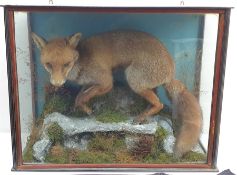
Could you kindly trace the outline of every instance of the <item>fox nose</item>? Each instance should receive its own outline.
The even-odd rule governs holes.
[[[52,85],[59,87],[63,85],[65,82],[65,80],[57,80],[51,79],[50,81]]]

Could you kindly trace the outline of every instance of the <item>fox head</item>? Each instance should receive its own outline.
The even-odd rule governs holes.
[[[72,69],[75,63],[78,59],[79,58],[79,54],[76,48],[81,37],[81,33],[77,33],[71,36],[72,37],[55,39],[48,41],[47,41],[43,38],[39,36],[34,33],[32,33],[32,38],[34,42],[40,51],[41,55],[41,62],[42,64],[49,73],[50,75],[50,80],[51,84],[58,87],[63,85],[65,82],[69,73]]]

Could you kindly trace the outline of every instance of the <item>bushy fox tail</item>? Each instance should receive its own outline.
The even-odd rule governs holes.
[[[168,95],[172,102],[172,109],[173,107],[172,114],[173,121],[176,131],[176,141],[174,147],[174,153],[176,157],[181,157],[186,153],[189,151],[198,143],[200,134],[202,129],[202,115],[201,108],[197,99],[190,93],[182,82],[178,80],[173,80],[170,82],[165,84],[164,86],[166,90],[168,93]]]

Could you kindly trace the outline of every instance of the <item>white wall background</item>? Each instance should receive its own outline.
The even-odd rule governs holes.
[[[220,136],[219,151],[217,165],[220,171],[227,169],[229,169],[237,175],[237,140],[235,134],[237,133],[237,129],[236,125],[237,121],[236,111],[237,87],[236,77],[237,73],[237,62],[236,53],[237,46],[236,42],[237,34],[237,9],[233,9],[231,15],[231,19],[227,60],[224,92],[222,112],[222,116]],[[0,7],[0,69],[0,166],[0,170],[1,174],[7,175],[16,174],[50,174],[77,174],[68,172],[60,173],[26,172],[11,172],[12,165],[11,148],[10,123],[9,111],[8,98],[7,75],[7,67],[5,57],[5,48],[4,41],[5,35],[4,33],[3,8]],[[202,173],[198,172],[194,173],[180,173],[166,172],[169,174],[217,174],[217,172],[208,173],[206,172]],[[153,174],[151,173],[140,173],[143,174]],[[140,174],[138,173],[132,173],[135,174]]]
[[[33,119],[33,110],[34,104],[33,106],[32,86],[32,82],[31,67],[30,69],[31,64],[29,48],[29,35],[27,19],[27,14],[25,13],[20,13],[18,12],[14,14],[15,27],[16,27],[15,33],[16,53],[16,55],[18,80],[19,98],[20,119],[21,127],[21,136],[22,152],[26,146],[27,139],[30,135],[32,129]]]

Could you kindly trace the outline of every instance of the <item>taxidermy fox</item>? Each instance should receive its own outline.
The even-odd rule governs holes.
[[[127,81],[131,89],[149,102],[152,106],[140,114],[137,118],[137,122],[143,122],[147,116],[151,116],[160,111],[163,106],[153,89],[163,84],[171,99],[173,106],[174,116],[180,125],[177,135],[177,139],[173,149],[176,156],[180,157],[184,154],[192,149],[198,142],[202,125],[202,115],[200,106],[197,100],[185,87],[183,83],[175,79],[175,67],[172,59],[166,48],[159,40],[147,33],[135,31],[113,31],[100,34],[81,40],[81,33],[77,33],[67,38],[59,38],[48,41],[33,33],[32,36],[34,42],[41,51],[41,61],[45,68],[50,74],[50,82],[55,86],[62,86],[66,80],[73,80],[86,88],[78,94],[75,101],[75,105],[88,114],[92,113],[91,108],[87,106],[88,101],[94,97],[102,95],[110,91],[113,86],[113,82],[112,71],[118,67],[123,67]]]

